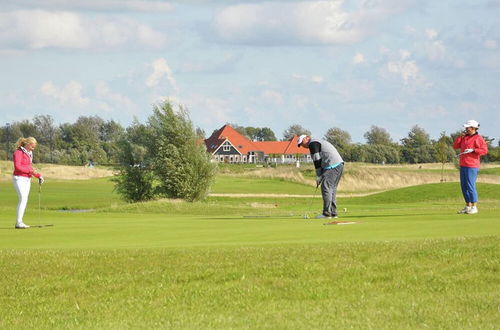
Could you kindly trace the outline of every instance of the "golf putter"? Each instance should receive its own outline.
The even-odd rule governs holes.
[[[317,182],[316,186],[315,191],[313,195],[313,199],[312,197],[309,202],[308,208],[309,212],[311,209],[313,200],[315,199],[318,191],[318,189],[321,184],[323,180],[323,178],[322,178]],[[309,219],[309,217],[308,213],[305,213],[303,217],[303,219]],[[306,212],[308,212],[307,210]]]
[[[54,225],[52,224],[48,224],[42,225],[41,222],[41,185],[42,185],[40,181],[39,180],[38,199],[38,225],[32,226],[30,227],[40,228],[47,227],[51,227]]]

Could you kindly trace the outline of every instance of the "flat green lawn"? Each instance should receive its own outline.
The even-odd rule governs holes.
[[[448,183],[405,188],[365,197],[339,199],[341,220],[359,222],[353,225],[324,225],[322,220],[304,219],[303,214],[313,215],[322,207],[320,198],[233,198],[213,197],[203,202],[191,203],[166,200],[128,205],[120,201],[106,179],[75,182],[71,181],[50,182],[42,187],[42,211],[38,214],[38,190],[34,184],[25,222],[33,225],[52,223],[54,227],[13,230],[16,197],[10,182],[0,182],[0,312],[0,328],[180,328],[187,329],[222,328],[294,328],[445,328],[494,329],[500,324],[499,240],[500,228],[500,185],[480,184],[480,213],[476,215],[459,215],[455,213],[462,205],[458,184]],[[231,188],[228,181],[219,182],[218,189],[238,193],[280,193],[284,181],[269,180],[255,184],[234,180],[236,187]],[[303,186],[303,190],[312,195],[314,188]],[[88,212],[67,212],[76,209]]]
[[[413,204],[402,204],[375,208],[361,208],[361,206],[349,206],[347,214],[341,214],[340,220],[362,222],[356,225],[324,226],[325,220],[303,219],[302,213],[290,211],[283,216],[262,211],[254,216],[248,211],[244,214],[225,215],[222,210],[217,211],[213,207],[199,208],[210,214],[204,215],[161,214],[155,213],[144,214],[115,212],[77,213],[48,211],[42,213],[40,224],[54,224],[54,228],[45,228],[22,231],[13,229],[13,223],[8,219],[10,214],[14,216],[13,211],[0,215],[0,248],[43,248],[72,249],[157,248],[204,246],[226,246],[288,244],[309,244],[339,242],[377,241],[411,239],[469,237],[485,236],[500,233],[499,210],[497,206],[484,206],[479,214],[472,216],[456,214],[456,209],[444,206],[430,206],[426,208]],[[27,223],[34,225],[38,224],[37,213],[29,212],[27,216],[33,219]]]

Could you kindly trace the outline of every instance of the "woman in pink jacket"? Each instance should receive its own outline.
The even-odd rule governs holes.
[[[37,147],[37,142],[35,138],[30,137],[28,138],[20,138],[17,143],[17,148],[13,155],[14,168],[13,177],[13,183],[19,198],[17,209],[17,216],[15,228],[18,229],[25,229],[30,227],[22,221],[28,200],[31,182],[31,177],[33,176],[39,179],[39,183],[42,184],[44,180],[41,174],[36,172],[31,166],[33,157],[32,151]]]
[[[459,136],[455,140],[453,145],[454,149],[460,149],[460,179],[462,192],[466,203],[465,207],[457,213],[464,214],[474,214],[478,213],[477,205],[478,197],[476,186],[476,181],[480,165],[480,156],[485,155],[488,153],[487,145],[482,136],[478,134],[479,124],[476,120],[469,120],[464,125],[465,131]]]

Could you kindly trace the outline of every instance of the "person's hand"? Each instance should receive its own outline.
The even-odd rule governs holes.
[[[322,179],[321,177],[317,177],[316,180],[316,187],[319,187],[321,185]]]
[[[39,182],[40,185],[44,183],[44,179],[43,176],[41,176],[38,178]]]
[[[474,149],[470,148],[469,149],[465,149],[463,153],[465,154],[474,152]]]

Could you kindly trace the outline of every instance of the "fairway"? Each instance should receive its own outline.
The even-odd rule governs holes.
[[[350,226],[324,225],[325,220],[304,219],[305,213],[313,217],[321,207],[321,198],[313,198],[314,187],[264,178],[252,185],[247,178],[219,180],[212,192],[257,194],[256,197],[209,197],[206,201],[193,203],[174,200],[164,200],[128,205],[118,198],[108,178],[75,181],[52,181],[43,186],[39,214],[37,186],[33,184],[26,219],[27,224],[53,224],[53,227],[13,230],[16,197],[10,182],[0,182],[0,280],[4,293],[0,299],[0,310],[16,311],[0,318],[0,328],[337,328],[495,328],[499,321],[499,282],[500,186],[493,184],[478,184],[481,197],[480,213],[475,215],[457,215],[461,202],[458,183],[431,184],[393,190],[367,196],[339,199],[340,220],[358,222]],[[311,197],[282,197],[291,189]],[[258,194],[276,194],[272,197],[259,197]]]

